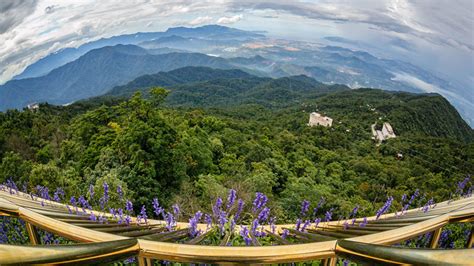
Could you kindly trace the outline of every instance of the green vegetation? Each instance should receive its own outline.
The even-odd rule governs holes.
[[[10,179],[31,189],[37,185],[48,186],[51,192],[59,187],[65,188],[66,194],[86,195],[91,183],[99,193],[105,180],[113,191],[119,186],[123,188],[126,198],[133,198],[136,214],[142,204],[152,211],[151,202],[155,196],[166,208],[176,202],[180,204],[185,220],[198,210],[209,211],[217,196],[225,197],[229,188],[235,188],[247,203],[257,191],[264,192],[271,198],[272,212],[280,218],[278,222],[293,221],[300,211],[300,203],[304,198],[314,203],[324,196],[326,203],[321,213],[332,207],[335,217],[349,213],[355,205],[361,206],[360,215],[371,215],[385,202],[388,194],[397,199],[418,189],[423,192],[417,204],[422,205],[432,198],[437,201],[449,198],[457,182],[463,179],[474,167],[474,156],[473,134],[450,105],[440,96],[388,92],[366,89],[328,93],[311,91],[308,100],[300,97],[305,91],[296,90],[295,102],[287,104],[277,95],[270,97],[281,80],[266,81],[272,85],[253,90],[243,103],[231,104],[232,96],[226,102],[212,101],[200,104],[204,108],[186,107],[188,98],[179,97],[184,90],[181,86],[164,100],[168,92],[163,89],[152,89],[147,98],[137,94],[127,100],[91,101],[60,107],[44,104],[36,111],[10,111],[0,114],[0,183]],[[370,125],[380,119],[392,123],[399,137],[378,146],[371,140]],[[306,126],[309,113],[318,110],[334,118],[334,126],[330,128]],[[450,130],[444,130],[441,124],[450,123]],[[99,199],[90,201],[93,206],[99,206]],[[111,207],[121,202],[111,198]],[[396,153],[403,153],[404,159],[397,159]],[[198,93],[189,88],[186,93]],[[179,107],[172,107],[179,100]]]

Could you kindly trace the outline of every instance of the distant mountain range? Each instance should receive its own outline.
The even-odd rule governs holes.
[[[121,44],[135,44],[151,42],[155,40],[166,39],[171,40],[174,38],[181,38],[183,39],[195,37],[206,38],[215,38],[219,40],[224,40],[228,38],[240,39],[243,38],[248,39],[265,37],[258,33],[250,32],[217,25],[209,25],[201,27],[191,28],[181,27],[171,28],[164,32],[141,32],[133,34],[129,34],[110,37],[87,43],[76,48],[66,48],[45,57],[29,66],[20,74],[12,79],[22,79],[42,76],[47,74],[51,71],[69,62],[76,60],[81,56],[94,49]]]
[[[9,108],[20,108],[32,102],[47,102],[57,104],[65,104],[70,102],[103,94],[113,87],[127,82],[141,75],[170,70],[186,66],[208,66],[216,68],[229,68],[233,67],[225,59],[194,53],[173,53],[154,55],[148,53],[145,49],[131,45],[117,45],[119,46],[107,47],[93,50],[76,60],[54,70],[45,76],[11,81],[0,87],[0,105],[2,110]]]
[[[162,32],[140,33],[116,36],[91,42],[76,48],[67,48],[50,55],[27,67],[24,72],[0,87],[0,111],[10,108],[20,108],[30,103],[46,101],[57,104],[64,104],[81,99],[100,95],[119,85],[123,85],[144,74],[155,74],[161,71],[167,71],[186,66],[205,66],[224,69],[238,68],[252,75],[277,78],[298,75],[306,75],[326,84],[343,84],[353,88],[368,87],[411,92],[436,92],[441,94],[453,104],[470,124],[474,126],[474,97],[469,88],[457,87],[433,74],[413,65],[404,62],[379,58],[362,51],[354,51],[340,47],[286,40],[271,39],[260,33],[241,30],[215,25],[194,28],[178,27]]]

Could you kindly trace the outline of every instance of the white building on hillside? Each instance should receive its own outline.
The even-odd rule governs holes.
[[[308,126],[315,126],[319,125],[327,127],[331,127],[332,125],[333,119],[329,117],[325,116],[322,115],[316,112],[312,112],[310,115]]]
[[[385,122],[383,125],[381,130],[376,130],[375,128],[376,124],[373,124],[371,127],[373,137],[372,138],[380,143],[385,140],[392,138],[395,138],[396,136],[391,125],[389,123]]]

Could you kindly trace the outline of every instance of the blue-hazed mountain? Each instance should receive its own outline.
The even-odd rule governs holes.
[[[233,66],[224,59],[196,53],[185,53],[151,54],[145,49],[132,45],[117,45],[119,46],[108,47],[92,50],[78,59],[54,70],[42,77],[14,80],[8,82],[0,87],[0,110],[5,110],[11,108],[20,108],[32,102],[48,102],[58,104],[65,104],[73,101],[103,94],[113,87],[130,81],[139,76],[163,71],[167,71],[186,66],[205,66],[225,69]]]
[[[77,59],[81,56],[94,49],[121,44],[128,44],[151,43],[155,40],[161,40],[173,45],[173,40],[176,41],[180,40],[187,41],[192,38],[200,37],[205,44],[205,39],[210,40],[218,40],[222,42],[226,40],[226,43],[231,43],[231,40],[244,40],[263,37],[263,35],[255,32],[245,31],[218,25],[207,25],[200,27],[192,28],[182,27],[170,28],[164,32],[141,32],[110,37],[111,38],[104,38],[84,44],[76,48],[66,48],[51,54],[41,59],[27,67],[22,73],[12,79],[22,79],[42,76],[45,75],[54,69]],[[158,47],[148,47],[151,48],[160,48]]]

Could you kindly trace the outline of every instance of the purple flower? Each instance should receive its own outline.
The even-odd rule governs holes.
[[[104,223],[108,223],[108,222],[107,218],[103,215],[101,214],[98,219],[101,224]]]
[[[276,228],[275,221],[276,223],[276,217],[272,217],[269,222],[271,230],[272,233],[275,234]]]
[[[128,214],[125,219],[125,222],[128,227],[130,225],[132,221],[130,216]]]
[[[405,204],[406,198],[407,200],[407,195],[405,194],[403,194],[401,200],[402,205],[404,202]]]
[[[353,209],[349,217],[350,218],[352,218],[356,216],[359,208],[359,205],[356,205]]]
[[[195,213],[195,214],[189,221],[190,226],[189,227],[189,233],[192,238],[193,238],[197,236],[202,232],[196,228],[202,216],[202,213],[199,211]]]
[[[145,205],[142,205],[142,207],[140,213],[141,218],[143,219],[145,224],[147,224],[147,215]]]
[[[287,229],[283,229],[283,232],[281,236],[284,240],[285,239],[287,238],[289,234],[289,230]]]
[[[155,215],[156,215],[158,218],[160,214],[164,214],[164,209],[161,207],[160,206],[157,198],[154,198],[152,203]]]
[[[110,208],[109,211],[110,214],[113,215],[113,216],[115,219],[117,214],[115,209],[114,208]]]
[[[93,221],[97,221],[97,219],[93,211],[92,213],[91,211],[90,216],[90,220]]]
[[[405,204],[402,210],[402,215],[407,209],[408,211],[408,209],[416,198],[417,197],[419,196],[419,189],[416,189],[414,193],[409,200],[407,204]]]
[[[123,198],[123,191],[121,186],[119,186],[121,185],[117,186],[117,192],[119,196],[119,199],[122,200]]]
[[[257,234],[257,229],[259,225],[258,219],[254,219],[252,222],[251,231],[256,237]]]
[[[229,209],[234,205],[236,197],[236,191],[234,189],[230,189],[229,192],[227,200],[227,209]]]
[[[248,228],[246,226],[242,226],[241,229],[240,234],[242,237],[246,245],[249,246],[251,243],[251,239],[249,233],[250,235]]]
[[[212,225],[212,218],[209,214],[205,214],[205,218],[204,219],[207,225],[207,228],[205,229],[209,230],[209,229]]]
[[[230,232],[233,232],[236,225],[235,221],[232,217],[230,220]]]
[[[268,219],[270,211],[271,210],[267,207],[266,207],[259,213],[258,218],[259,222],[263,223],[264,222]]]
[[[307,221],[306,219],[301,229],[301,231],[306,231],[306,228],[311,224],[311,220],[308,219]]]
[[[9,193],[11,194],[15,194],[15,191],[17,195],[18,193],[18,188],[16,184],[12,179],[13,178],[10,178],[8,179],[6,184],[9,189]]]
[[[133,205],[131,201],[127,200],[126,202],[125,209],[127,211],[130,213],[134,212],[133,211]]]
[[[173,208],[173,212],[176,217],[179,217],[180,213],[180,209],[178,204],[175,204],[171,207]]]
[[[53,243],[54,237],[51,233],[47,232],[46,231],[43,237],[43,240],[44,244],[49,245]]]
[[[107,182],[104,181],[103,186],[104,192],[104,196],[103,194],[105,201],[108,201],[109,197],[109,187],[107,183]]]
[[[57,188],[53,196],[54,201],[58,202],[62,200],[60,199],[65,197],[65,193],[63,189],[61,188]]]
[[[300,231],[301,223],[302,223],[301,219],[298,218],[296,221],[295,228],[296,230]]]
[[[244,202],[242,199],[238,199],[237,208],[237,210],[234,216],[237,221],[240,216],[243,210]]]
[[[321,221],[321,218],[316,218],[314,222],[315,223],[315,227],[316,229]]]
[[[331,221],[332,217],[332,213],[333,209],[332,208],[328,211],[326,211],[325,216],[325,222],[327,222]]]
[[[316,216],[319,209],[321,208],[325,201],[324,197],[321,197],[319,203],[318,201],[317,208],[316,206],[313,210],[313,216]]]
[[[349,227],[349,225],[347,221],[346,220],[343,224],[344,231],[345,229],[346,231]]]
[[[394,198],[390,196],[385,203],[376,213],[376,220],[378,220],[382,214],[383,214],[388,211],[392,203],[393,199]]]
[[[423,207],[422,209],[424,213],[428,212],[428,211],[431,206],[434,202],[432,197]]]
[[[213,209],[212,207],[214,217],[216,217],[216,220],[220,215],[221,209],[223,202],[221,198],[219,196],[216,200],[215,205],[214,203]]]
[[[358,225],[361,227],[365,227],[367,225],[368,221],[367,222],[367,217],[364,217],[363,221]]]
[[[462,197],[465,188],[468,183],[470,180],[470,175],[468,175],[463,181],[459,182],[455,193],[461,195]]]
[[[166,223],[166,227],[168,230],[169,231],[173,231],[174,228],[176,224],[176,222],[172,213],[168,212],[167,213],[165,217]]]
[[[255,214],[257,211],[265,206],[268,200],[267,196],[264,194],[260,192],[256,192],[256,197],[253,202],[253,209],[252,209]]]
[[[226,224],[228,220],[227,219],[226,213],[225,211],[221,211],[219,215],[217,220],[218,220],[219,227],[221,234],[224,234],[225,228],[225,224]]]
[[[301,216],[305,216],[308,211],[310,203],[308,200],[303,200],[303,201],[301,205]]]
[[[124,209],[121,208],[117,209],[117,214],[119,218],[118,223],[118,224],[122,224],[123,222],[123,210]]]

